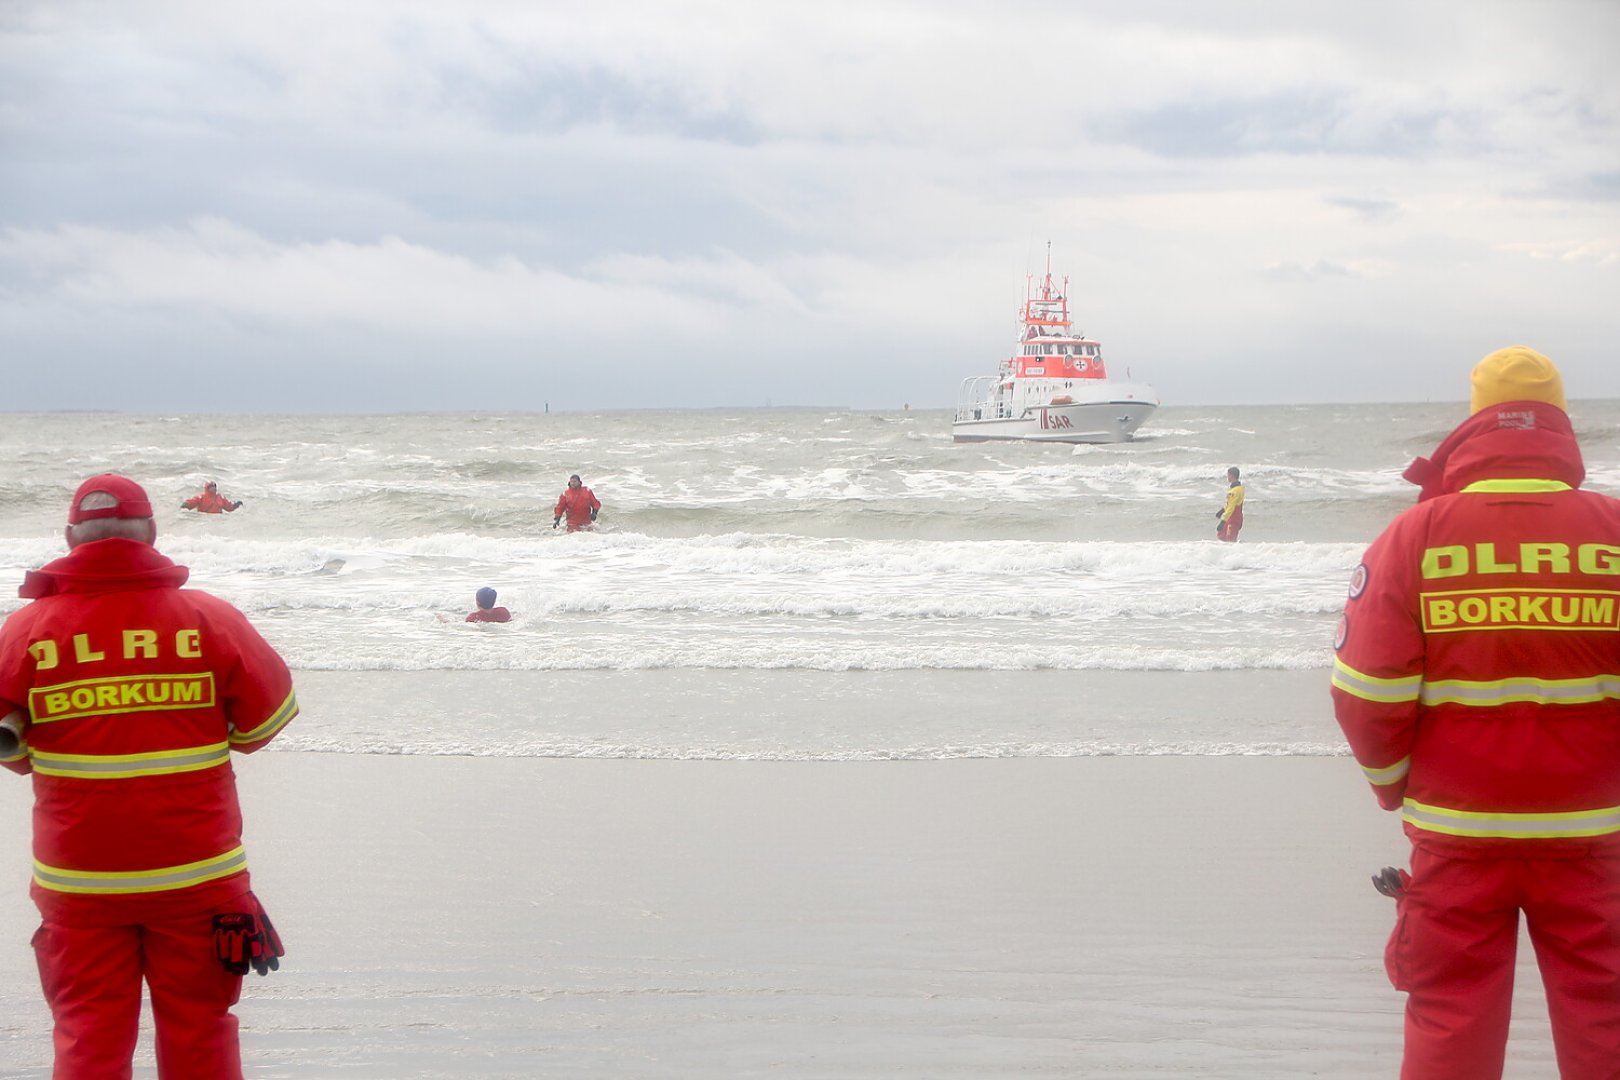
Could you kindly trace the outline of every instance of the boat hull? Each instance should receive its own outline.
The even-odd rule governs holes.
[[[1027,410],[1019,417],[975,419],[964,418],[953,423],[952,434],[954,442],[1018,441],[1068,443],[1116,443],[1129,441],[1157,407],[1155,403],[1137,400],[1038,406]]]

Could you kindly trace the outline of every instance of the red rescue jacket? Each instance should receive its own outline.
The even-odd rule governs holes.
[[[1430,460],[1419,459],[1405,475],[1424,487],[1418,504],[1399,515],[1367,551],[1355,573],[1339,631],[1332,694],[1339,723],[1384,808],[1402,808],[1406,831],[1415,843],[1454,853],[1539,857],[1584,854],[1596,847],[1620,850],[1620,500],[1580,490],[1585,468],[1565,412],[1540,402],[1512,402],[1486,408],[1458,427]]]
[[[234,511],[238,504],[216,492],[205,491],[185,500],[182,505],[182,509],[190,509],[205,513],[214,514]]]
[[[583,486],[577,489],[565,488],[558,500],[554,512],[554,517],[566,514],[568,531],[576,531],[591,525],[591,511],[600,509],[601,505],[590,489]]]
[[[504,605],[491,608],[475,610],[466,616],[465,622],[472,623],[505,623],[510,621],[511,615],[508,609]]]
[[[81,545],[25,579],[19,594],[34,601],[11,615],[0,629],[0,709],[23,708],[31,719],[21,751],[3,763],[15,772],[32,773],[34,790],[34,894],[42,909],[61,918],[94,921],[131,902],[207,907],[248,891],[241,818],[229,751],[250,753],[267,744],[298,712],[289,670],[237,609],[205,592],[180,589],[189,573],[146,544],[115,538]]]

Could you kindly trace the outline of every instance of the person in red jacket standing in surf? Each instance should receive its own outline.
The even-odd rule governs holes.
[[[1332,696],[1338,721],[1382,808],[1401,811],[1412,849],[1410,874],[1388,867],[1373,883],[1397,901],[1397,924],[1384,958],[1393,985],[1407,994],[1403,1080],[1500,1080],[1506,1051],[1521,911],[1541,967],[1561,1080],[1620,1080],[1620,552],[1620,501],[1580,489],[1585,467],[1566,410],[1561,376],[1548,358],[1520,345],[1487,355],[1472,371],[1472,415],[1404,475],[1422,488],[1417,505],[1400,514],[1367,551],[1353,576],[1336,643]]]
[[[240,508],[243,503],[239,500],[231,500],[219,493],[215,481],[210,480],[206,482],[204,491],[185,500],[180,509],[193,510],[208,514],[230,513]]]
[[[30,892],[43,918],[33,941],[44,993],[54,1017],[55,1077],[130,1077],[144,981],[151,999],[160,1078],[241,1078],[235,1004],[246,971],[274,969],[283,948],[250,885],[231,752],[254,753],[279,733],[298,711],[288,667],[236,608],[204,592],[182,588],[189,572],[156,551],[152,505],[142,487],[125,477],[106,473],[83,482],[73,497],[65,532],[68,554],[27,575],[19,593],[30,602],[0,625],[0,712],[6,713],[0,765],[32,777],[34,874]]]
[[[559,498],[554,509],[554,530],[566,515],[568,533],[590,528],[597,518],[601,504],[589,488],[584,487],[579,474],[572,474],[566,488]]]

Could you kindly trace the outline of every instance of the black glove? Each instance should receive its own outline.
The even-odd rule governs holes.
[[[241,500],[237,500],[232,503],[232,510],[239,509],[243,504]]]
[[[599,510],[596,508],[592,508],[589,513],[590,513],[590,520],[594,522],[597,519]]]
[[[261,906],[257,913],[236,912],[215,914],[213,918],[213,938],[217,957],[228,972],[238,975],[246,975],[250,968],[263,976],[279,967],[278,957],[285,955],[280,938]]]
[[[1221,510],[1217,510],[1215,516],[1219,519],[1224,518],[1224,509],[1219,509]]]
[[[553,523],[553,529],[557,529],[561,519],[561,515],[555,517]]]
[[[1393,867],[1385,867],[1376,875],[1372,877],[1373,886],[1381,894],[1398,899],[1405,891],[1411,876],[1406,872]]]

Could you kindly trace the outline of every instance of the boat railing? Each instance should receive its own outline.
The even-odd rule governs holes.
[[[996,394],[997,385],[1003,380],[1001,375],[977,376],[964,379],[960,386],[955,418],[956,422],[1009,418],[1011,416],[1006,396]]]

